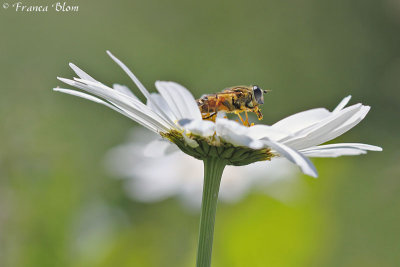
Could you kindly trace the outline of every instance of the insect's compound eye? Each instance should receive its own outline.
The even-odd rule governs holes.
[[[253,86],[253,90],[255,99],[256,100],[258,104],[263,104],[264,102],[263,95],[263,91],[257,86]]]

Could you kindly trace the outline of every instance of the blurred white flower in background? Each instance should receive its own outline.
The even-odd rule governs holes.
[[[141,129],[135,128],[127,142],[112,149],[106,156],[106,163],[107,167],[113,175],[127,179],[125,185],[126,191],[131,198],[144,202],[156,202],[172,197],[179,197],[187,207],[200,207],[201,203],[203,176],[203,162],[188,156],[182,152],[173,144],[162,139],[157,135]],[[265,193],[274,198],[284,202],[291,202],[301,194],[303,182],[298,177],[296,167],[284,159],[280,159],[269,162],[258,162],[244,166],[227,166],[222,177],[219,199],[226,202],[237,202],[252,190]]]

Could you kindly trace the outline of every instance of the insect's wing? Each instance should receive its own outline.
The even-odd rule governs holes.
[[[240,92],[241,91],[240,87],[231,87],[227,88],[224,88],[226,89],[222,90],[221,94],[232,94],[238,92]]]
[[[247,86],[235,86],[233,87],[227,88],[222,91],[224,92],[228,92],[230,93],[237,92],[235,93],[240,92],[245,94],[247,93],[251,93],[252,91],[251,87]]]

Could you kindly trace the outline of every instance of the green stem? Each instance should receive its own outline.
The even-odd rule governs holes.
[[[209,267],[211,264],[211,259],[213,239],[214,228],[216,209],[220,184],[222,174],[227,162],[224,160],[214,157],[211,157],[204,159],[204,180],[203,189],[202,208],[200,220],[198,250],[196,267]]]

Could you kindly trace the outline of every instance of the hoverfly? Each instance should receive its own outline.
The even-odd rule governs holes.
[[[263,90],[255,85],[253,86],[236,86],[224,89],[222,92],[213,94],[204,95],[196,101],[201,113],[202,113],[202,119],[215,121],[216,116],[219,111],[237,114],[242,123],[246,126],[250,126],[248,120],[248,116],[247,112],[254,112],[260,121],[263,117],[259,105],[264,103],[263,94],[268,92],[268,90]],[[245,112],[245,119],[244,121],[240,115],[241,112]]]

